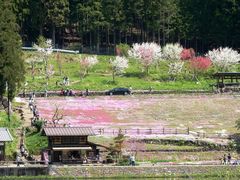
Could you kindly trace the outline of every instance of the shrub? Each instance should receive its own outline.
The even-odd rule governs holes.
[[[36,120],[33,124],[36,128],[38,133],[39,132],[40,132],[43,126],[44,122],[43,120]]]

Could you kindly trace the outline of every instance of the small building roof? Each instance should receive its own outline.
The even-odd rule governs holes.
[[[94,131],[93,130],[91,127],[45,127],[43,130],[45,135],[48,136],[84,136],[95,135]]]
[[[7,128],[1,127],[0,128],[0,142],[12,141],[13,140],[12,136]]]

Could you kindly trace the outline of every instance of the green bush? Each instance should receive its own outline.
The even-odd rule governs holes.
[[[33,124],[36,128],[38,133],[39,132],[40,132],[43,126],[44,122],[43,120],[36,120]]]

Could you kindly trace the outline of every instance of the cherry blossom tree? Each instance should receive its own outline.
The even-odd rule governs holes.
[[[123,73],[126,68],[128,68],[128,59],[127,59],[124,57],[116,56],[116,58],[114,59],[110,59],[111,69],[112,67],[112,72],[113,82],[115,82],[115,76],[116,74],[120,74]]]
[[[177,62],[173,62],[169,64],[168,63],[169,69],[168,73],[170,76],[171,80],[175,81],[177,77],[182,71],[183,65],[184,67],[184,62],[180,61],[175,61]]]
[[[233,65],[237,64],[240,60],[240,54],[236,51],[231,48],[226,47],[224,48],[221,47],[217,49],[214,49],[206,54],[206,56],[210,58],[212,62],[217,69],[217,70],[222,72],[227,71],[229,71],[232,67]]]
[[[86,76],[89,72],[89,71],[94,65],[98,63],[98,61],[97,56],[86,56],[88,57],[84,57],[80,59],[80,67],[81,69],[80,74],[81,78],[85,77],[85,74]]]
[[[148,74],[149,70],[149,68],[153,63],[157,63],[161,58],[162,57],[161,48],[158,44],[154,43],[144,43],[140,44],[136,43],[137,44],[133,44],[133,46],[129,51],[129,56],[139,60],[143,67],[146,74]]]
[[[163,48],[163,59],[164,59],[171,62],[168,64],[169,68],[169,70],[168,72],[171,78],[170,79],[174,81],[181,72],[184,64],[184,62],[180,61],[181,57],[181,54],[183,50],[183,48],[180,44],[176,43],[174,44],[166,44]]]
[[[174,44],[167,44],[164,46],[162,52],[163,50],[163,59],[171,61],[176,61],[181,59],[181,52],[183,51],[183,47],[180,44],[176,43]]]
[[[48,80],[51,76],[53,76],[55,72],[54,70],[54,67],[51,63],[47,69],[47,73],[46,74]]]
[[[212,64],[211,60],[207,57],[204,57],[201,56],[193,58],[190,62],[190,68],[192,69],[193,73],[193,78],[197,80],[198,82],[198,80],[197,76],[201,73],[207,70]]]
[[[194,58],[195,56],[195,52],[193,48],[189,48],[191,49],[183,49],[181,53],[180,52],[181,60],[190,60]]]
[[[40,45],[34,44],[34,48],[36,48],[38,53],[37,56],[38,60],[44,62],[44,66],[45,74],[46,79],[48,79],[47,70],[48,72],[48,65],[49,57],[52,53],[53,52],[52,45],[52,40],[48,39],[46,41],[42,41],[42,42],[38,44]]]

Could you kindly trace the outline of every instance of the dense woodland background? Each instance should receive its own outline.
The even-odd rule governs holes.
[[[203,53],[212,48],[222,46],[229,46],[237,49],[240,44],[240,0],[14,0],[15,6],[15,10],[17,17],[17,21],[20,27],[20,33],[23,40],[23,45],[27,46],[31,46],[40,35],[53,39],[55,47],[62,48],[76,49],[88,53],[109,53],[114,52],[115,44],[124,43],[130,44],[138,42],[154,41],[163,45],[170,42],[180,42],[185,48],[193,47],[198,53]]]

